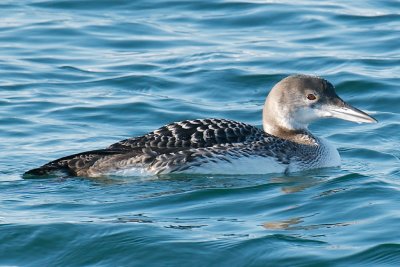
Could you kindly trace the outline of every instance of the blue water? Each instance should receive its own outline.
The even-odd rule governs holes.
[[[367,1],[256,1],[176,1],[156,0],[114,1],[110,0],[5,1],[0,4],[0,265],[25,266],[355,266],[400,266],[400,35],[400,2],[395,0]],[[362,125],[336,120],[319,121],[310,127],[313,132],[335,144],[342,155],[342,167],[287,175],[209,176],[175,175],[149,178],[113,177],[101,179],[65,178],[22,180],[22,172],[64,155],[105,147],[121,139],[145,133],[171,121],[209,117],[229,118],[261,126],[261,110],[266,95],[272,86],[282,78],[293,73],[316,74],[326,78],[336,85],[338,94],[350,103],[373,114],[381,122]]]

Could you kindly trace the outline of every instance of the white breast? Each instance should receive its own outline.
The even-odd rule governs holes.
[[[287,166],[275,160],[274,158],[257,156],[250,156],[252,157],[229,158],[229,162],[225,160],[218,160],[215,162],[210,162],[197,166],[192,167],[182,172],[187,173],[210,174],[235,174],[239,175],[250,174],[259,174],[276,173],[280,173],[284,172]]]
[[[289,172],[294,172],[307,170],[312,169],[332,167],[337,167],[341,165],[341,159],[336,147],[323,138],[318,138],[318,147],[315,151],[315,159],[310,162],[303,162],[301,156],[301,151],[296,158],[292,160],[288,169]]]
[[[337,167],[341,165],[341,158],[336,147],[332,144],[326,140],[322,138],[319,138],[320,142],[324,152],[322,153],[320,161],[320,166],[323,167]]]

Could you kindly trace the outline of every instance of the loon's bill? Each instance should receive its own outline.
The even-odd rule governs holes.
[[[360,110],[344,102],[336,93],[333,85],[326,80],[315,76],[293,75],[282,80],[272,88],[266,99],[263,111],[263,130],[245,123],[224,119],[208,119],[188,120],[169,124],[145,135],[120,141],[104,149],[84,152],[64,157],[50,162],[38,168],[27,171],[23,176],[27,178],[46,175],[59,175],[97,177],[112,175],[135,176],[176,173],[223,174],[255,174],[292,172],[318,168],[340,166],[340,157],[337,149],[325,140],[315,136],[308,130],[308,125],[317,119],[332,117],[359,123],[374,123],[378,121]]]
[[[330,112],[332,117],[336,118],[350,121],[358,123],[377,123],[377,120],[366,113],[354,107],[353,107],[346,103],[345,102],[343,107],[331,106],[328,108],[328,112]]]

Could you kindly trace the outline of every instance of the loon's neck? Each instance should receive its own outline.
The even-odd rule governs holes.
[[[283,107],[278,105],[274,102],[268,103],[270,97],[268,97],[264,106],[263,111],[263,128],[266,133],[273,135],[277,137],[297,143],[307,145],[318,145],[319,143],[318,138],[314,137],[308,129],[308,123],[296,118],[291,115],[293,112],[288,111]],[[281,112],[277,112],[278,109]]]
[[[281,127],[267,127],[267,129],[266,130],[264,126],[264,130],[268,133],[277,137],[294,142],[295,143],[306,145],[319,145],[319,141],[311,132],[306,129],[294,129],[294,130]]]

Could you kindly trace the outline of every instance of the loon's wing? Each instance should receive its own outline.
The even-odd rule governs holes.
[[[172,123],[164,126],[150,133],[143,136],[127,139],[114,144],[105,149],[84,152],[64,157],[48,163],[40,167],[26,172],[25,175],[47,175],[57,171],[63,172],[69,175],[90,176],[90,170],[95,169],[99,171],[112,167],[116,168],[121,167],[125,164],[140,164],[157,169],[162,170],[167,168],[174,169],[184,167],[185,163],[193,161],[197,158],[207,157],[211,157],[210,148],[214,155],[222,154],[231,146],[243,144],[250,142],[262,142],[271,137],[259,128],[243,123],[230,120],[220,119],[201,119],[199,120],[190,120]]]
[[[172,123],[164,126],[150,133],[140,137],[136,137],[120,141],[108,147],[108,149],[129,150],[139,147],[166,148],[198,148],[211,147],[215,145],[240,143],[263,140],[268,135],[262,130],[251,125],[231,120],[221,119],[199,119],[197,120],[188,120]]]

